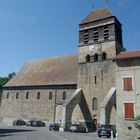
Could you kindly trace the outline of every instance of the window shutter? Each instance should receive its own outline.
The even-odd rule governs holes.
[[[125,77],[127,78],[123,78],[123,86],[125,87],[123,87],[125,91],[131,91],[132,89],[132,77]]]
[[[125,113],[124,111],[125,114],[125,118],[128,119],[133,119],[134,117],[134,104],[132,103],[124,103],[124,107],[125,111],[124,109]]]

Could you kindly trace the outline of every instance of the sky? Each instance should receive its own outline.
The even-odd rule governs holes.
[[[93,10],[107,6],[106,5],[106,0],[0,0],[0,77],[8,76],[9,73],[15,72],[17,73],[24,64],[28,61],[34,59],[38,59],[74,54],[78,54],[79,23]],[[112,12],[119,20],[122,24],[123,36],[123,43],[124,47],[128,50],[140,50],[140,0],[108,0],[108,7]]]

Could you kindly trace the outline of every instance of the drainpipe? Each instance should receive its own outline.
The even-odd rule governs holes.
[[[3,91],[2,87],[1,86],[0,89],[0,108],[1,106],[2,99]]]
[[[55,124],[56,112],[56,103],[57,93],[57,89],[55,90],[54,103],[54,110],[53,121]]]

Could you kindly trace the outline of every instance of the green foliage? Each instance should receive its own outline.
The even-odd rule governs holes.
[[[9,74],[8,77],[0,77],[0,94],[2,92],[2,88],[14,75],[15,77],[15,72],[13,72]]]
[[[0,77],[0,98],[1,100],[2,90],[3,85],[5,85],[9,80],[9,78],[7,77]]]
[[[10,79],[9,77],[1,77],[0,80],[0,88],[7,83]]]
[[[121,52],[125,52],[126,50],[125,46],[124,48],[123,46],[121,49]]]
[[[0,77],[0,101],[1,103],[2,92],[2,88],[14,75],[15,77],[15,72],[13,72],[9,74],[8,77]]]
[[[10,77],[10,79],[16,75],[15,72],[13,72],[9,74],[8,77],[9,79]]]

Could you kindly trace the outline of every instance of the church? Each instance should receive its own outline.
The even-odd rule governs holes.
[[[124,51],[122,37],[122,26],[118,19],[117,19],[107,7],[91,11],[87,17],[85,17],[79,25],[79,37],[78,54],[74,55],[56,57],[45,59],[30,60],[24,64],[20,71],[3,87],[3,92],[0,110],[0,121],[5,124],[7,124],[18,118],[27,120],[34,119],[40,119],[45,121],[46,123],[55,122],[61,123],[61,126],[66,130],[71,123],[85,123],[88,130],[91,130],[93,125],[97,126],[101,124],[115,124],[119,129],[119,133],[125,136],[134,136],[135,128],[133,121],[136,116],[140,114],[139,108],[140,106],[140,87],[138,84],[140,77],[140,51]]]

